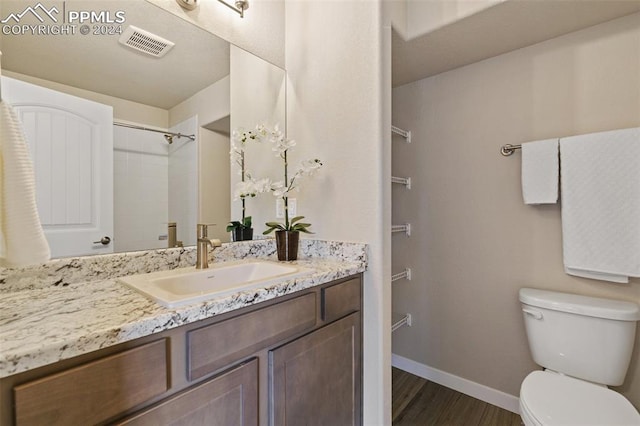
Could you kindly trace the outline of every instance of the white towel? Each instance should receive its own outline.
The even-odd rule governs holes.
[[[522,177],[521,177],[523,197],[525,204],[556,204],[558,197],[559,163],[558,154],[558,138],[533,142],[523,143],[521,147],[522,153]]]
[[[628,282],[628,277],[640,277],[640,127],[564,138],[560,140],[561,163],[562,223],[564,259],[565,270],[568,274],[615,282]]]
[[[13,267],[46,262],[50,259],[50,250],[42,229],[37,210],[35,194],[35,180],[32,162],[20,121],[12,107],[6,102],[0,100],[0,266]]]

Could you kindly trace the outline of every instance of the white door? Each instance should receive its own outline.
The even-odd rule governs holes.
[[[16,110],[22,122],[34,165],[36,180],[36,195],[39,214],[53,257],[61,257],[109,253],[113,252],[113,244],[110,240],[113,236],[113,137],[112,133],[113,113],[112,107],[6,77],[2,77],[2,95]]]

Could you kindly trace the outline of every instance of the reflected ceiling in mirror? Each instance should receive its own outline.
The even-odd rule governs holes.
[[[75,34],[62,35],[32,35],[28,32],[16,35],[2,35],[2,69],[10,71],[168,110],[197,92],[229,74],[229,43],[184,20],[179,18],[144,0],[92,1],[65,1],[42,2],[48,9],[56,6],[56,10],[107,12],[113,21],[118,11],[123,11],[124,23],[104,24],[100,23],[74,24]],[[137,51],[118,42],[121,36],[131,25],[176,44],[164,56],[159,58]],[[2,1],[2,16],[6,18],[11,12],[20,13],[31,3],[23,1]],[[22,20],[32,18],[34,25],[39,23],[33,16],[27,15]],[[85,35],[79,33],[87,29],[89,33]]]

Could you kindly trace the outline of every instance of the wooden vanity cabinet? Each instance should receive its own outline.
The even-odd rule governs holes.
[[[156,426],[160,425],[187,426],[201,425],[205,426],[258,426],[258,362],[255,358],[214,378],[167,399],[156,405],[122,421],[116,422],[117,425],[138,426]]]
[[[0,380],[0,425],[69,425],[73,424],[250,426],[265,425],[360,425],[362,373],[361,356],[361,309],[362,277],[357,275],[238,310],[9,377]]]

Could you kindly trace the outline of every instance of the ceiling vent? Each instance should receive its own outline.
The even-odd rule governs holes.
[[[147,31],[143,30],[132,25],[131,25],[125,29],[119,39],[119,42],[124,45],[155,57],[162,57],[176,44]]]

